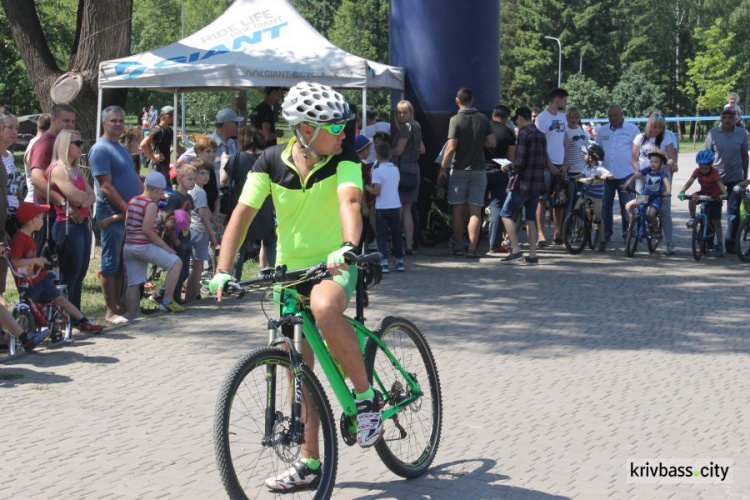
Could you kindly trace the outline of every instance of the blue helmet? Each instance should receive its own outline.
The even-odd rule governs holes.
[[[714,161],[715,157],[714,153],[710,150],[705,149],[698,152],[696,156],[696,163],[699,165],[712,165]]]

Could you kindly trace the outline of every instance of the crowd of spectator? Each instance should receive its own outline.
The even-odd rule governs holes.
[[[275,145],[283,133],[277,129],[275,108],[284,95],[281,88],[268,88],[264,98],[252,111],[247,128],[240,128],[244,119],[229,108],[218,111],[213,134],[202,136],[171,165],[174,110],[171,106],[143,108],[139,126],[125,126],[125,111],[114,105],[102,110],[102,135],[87,153],[92,183],[80,166],[84,142],[75,128],[75,110],[66,104],[57,105],[38,119],[36,136],[31,139],[23,157],[25,172],[18,169],[8,148],[17,140],[18,120],[8,112],[0,117],[1,183],[8,187],[0,193],[0,241],[22,240],[11,253],[11,266],[35,269],[51,264],[40,255],[46,244],[66,241],[72,257],[59,266],[58,281],[67,287],[66,309],[80,331],[97,332],[102,328],[86,318],[81,309],[82,283],[89,269],[94,224],[99,230],[102,251],[98,276],[106,309],[104,321],[112,325],[127,323],[139,315],[144,293],[165,312],[184,312],[184,304],[201,298],[201,282],[211,275],[225,224],[236,206],[246,177],[266,147]],[[562,244],[562,219],[575,203],[577,192],[569,178],[597,170],[604,181],[596,209],[603,219],[600,250],[605,250],[615,234],[613,211],[615,195],[620,203],[622,239],[628,230],[630,193],[625,189],[652,167],[654,155],[665,160],[656,169],[668,188],[677,169],[678,142],[659,110],[650,114],[643,131],[625,119],[618,104],[610,105],[606,124],[582,124],[580,109],[568,106],[565,89],[552,90],[546,108],[496,106],[489,119],[475,108],[472,90],[462,87],[455,98],[458,111],[450,120],[445,144],[434,172],[424,172],[422,130],[409,100],[396,104],[393,124],[379,120],[379,113],[370,107],[353,145],[362,161],[364,245],[374,245],[383,255],[383,271],[389,273],[392,253],[396,271],[406,271],[406,258],[414,254],[419,241],[413,214],[423,179],[433,174],[447,189],[453,224],[449,255],[477,259],[485,206],[489,206],[489,254],[507,254],[502,261],[538,262],[537,247]],[[714,169],[730,197],[725,235],[726,249],[733,249],[739,200],[748,182],[747,132],[742,128],[737,94],[731,93],[721,113],[721,125],[709,131],[704,148],[712,152]],[[235,258],[232,274],[238,279],[257,242],[261,267],[274,265],[276,258],[274,207],[269,197],[261,208]],[[45,339],[46,332],[23,332],[0,299],[0,323],[29,350]],[[661,227],[668,255],[675,251],[670,198],[660,203]],[[45,301],[59,300],[50,287],[52,276],[41,272],[35,283]],[[514,218],[523,208],[529,252],[523,257]],[[166,270],[166,280],[158,290],[150,280],[149,265]],[[9,260],[0,258],[0,296],[4,290]],[[552,235],[544,233],[548,202],[551,207]],[[601,153],[589,154],[590,145],[597,144]],[[140,171],[145,165],[149,173],[143,178]]]

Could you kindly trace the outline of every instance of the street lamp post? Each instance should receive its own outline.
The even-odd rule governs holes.
[[[562,48],[561,41],[557,38],[549,36],[546,36],[543,38],[548,39],[554,40],[557,42],[559,50],[558,65],[558,88],[562,87],[561,86],[561,74]]]
[[[181,96],[181,103],[182,107],[180,116],[181,120],[181,129],[184,135],[185,131],[185,110],[186,106],[185,101],[185,93],[183,92]],[[181,12],[182,18],[182,39],[186,38],[185,37],[185,0],[182,0],[182,8]]]

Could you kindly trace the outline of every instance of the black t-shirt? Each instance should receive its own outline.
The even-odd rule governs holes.
[[[269,123],[271,132],[275,135],[271,141],[267,141],[267,147],[269,146],[276,145],[277,141],[275,137],[276,128],[275,127],[275,116],[272,107],[264,101],[256,106],[253,110],[250,117],[250,123],[259,130],[263,131],[262,124],[265,123]]]
[[[159,153],[163,155],[165,160],[158,165],[161,167],[168,167],[169,164],[171,151],[173,143],[173,130],[169,128],[164,129],[157,125],[151,131],[149,135],[152,139],[151,143],[154,153]]]
[[[499,167],[496,163],[492,161],[495,158],[507,158],[509,146],[516,146],[516,140],[514,131],[509,125],[492,120],[489,123],[496,138],[496,147],[492,148],[485,148],[485,155],[486,165],[496,167]]]
[[[215,207],[215,203],[219,196],[219,189],[218,182],[216,177],[215,170],[212,168],[209,172],[209,179],[204,187],[207,197],[207,202],[210,210],[213,214]]]
[[[229,177],[229,181],[227,185],[228,189],[226,209],[230,215],[238,201],[248,174],[260,155],[242,152],[232,156],[224,168]]]

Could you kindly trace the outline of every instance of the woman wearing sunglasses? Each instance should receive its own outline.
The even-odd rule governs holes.
[[[62,130],[56,138],[53,151],[52,162],[47,172],[50,189],[56,191],[64,197],[63,205],[55,205],[56,219],[51,233],[55,242],[62,241],[67,233],[71,235],[67,240],[72,247],[72,255],[76,256],[72,262],[60,263],[60,283],[68,286],[68,299],[77,309],[81,310],[81,295],[82,283],[89,267],[91,244],[91,233],[89,229],[90,208],[96,200],[93,188],[87,183],[79,164],[84,144],[79,133],[73,130]],[[71,217],[70,210],[79,211],[81,221],[77,222]]]
[[[667,173],[671,182],[673,172],[677,171],[676,160],[676,151],[670,135],[665,133],[666,125],[665,115],[658,111],[654,111],[649,117],[643,133],[637,135],[633,141],[631,163],[637,178],[640,177],[641,170],[649,168],[650,162],[649,153],[659,150],[666,152],[668,160],[667,164],[663,166],[662,172]],[[665,198],[662,202],[660,215],[664,239],[667,245],[667,255],[674,254],[675,248],[672,242],[673,232],[671,213],[671,200]]]

